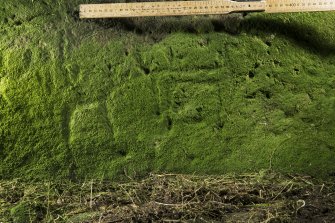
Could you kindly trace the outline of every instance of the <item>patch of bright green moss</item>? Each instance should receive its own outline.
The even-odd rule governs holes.
[[[125,176],[141,176],[151,172],[172,172],[212,174],[253,171],[270,168],[278,171],[302,173],[325,177],[334,175],[335,169],[335,76],[334,13],[308,13],[273,15],[250,14],[234,26],[234,35],[224,31],[226,19],[219,17],[194,17],[123,20],[79,20],[76,9],[80,1],[66,1],[23,1],[0,2],[0,176],[4,178],[22,177],[27,179],[96,178],[121,178]]]
[[[33,208],[28,202],[22,201],[10,210],[10,214],[12,222],[17,223],[36,222],[37,220],[37,214]]]

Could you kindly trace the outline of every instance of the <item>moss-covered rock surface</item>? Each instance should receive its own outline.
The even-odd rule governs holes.
[[[315,176],[326,177],[335,176],[335,13],[303,13],[274,15],[258,13],[241,16],[220,17],[216,16],[95,20],[78,20],[78,4],[97,1],[5,0],[0,3],[0,178],[50,179],[117,178],[124,176],[137,177],[152,172],[170,172],[212,174],[255,171],[262,169],[271,169],[282,172],[304,173]]]

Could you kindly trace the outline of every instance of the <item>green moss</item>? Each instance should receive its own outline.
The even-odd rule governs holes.
[[[68,221],[75,223],[78,223],[92,220],[92,218],[95,218],[101,214],[98,212],[89,212],[87,213],[83,213],[77,214],[68,219]]]
[[[11,220],[15,223],[21,223],[32,222],[36,222],[37,215],[36,214],[29,204],[26,202],[23,201],[21,202],[10,210]]]
[[[237,16],[226,20],[222,17],[155,18],[127,20],[78,20],[77,6],[82,1],[60,1],[56,4],[51,1],[22,1],[0,2],[0,105],[0,177],[5,178],[22,177],[27,179],[66,178],[74,179],[91,178],[121,178],[125,176],[141,176],[149,172],[218,173],[254,171],[270,168],[286,172],[304,173],[322,177],[334,176],[335,148],[335,79],[334,13],[309,13],[276,15],[250,14],[242,20]],[[234,35],[225,32],[229,20],[230,28]]]

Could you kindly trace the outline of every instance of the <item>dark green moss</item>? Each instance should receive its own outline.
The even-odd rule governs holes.
[[[20,203],[11,209],[10,212],[11,218],[14,223],[18,223],[35,222],[36,220],[36,213],[31,209],[30,205],[26,202],[20,202]]]
[[[235,26],[229,27],[224,17],[202,17],[160,18],[125,20],[78,20],[77,6],[84,1],[25,1],[0,2],[0,105],[0,178],[22,177],[27,179],[94,178],[121,178],[125,176],[141,176],[149,172],[220,173],[253,171],[270,168],[285,172],[304,173],[322,177],[333,176],[335,172],[335,96],[335,76],[334,13],[308,13],[279,15],[251,14],[242,19],[239,15],[229,19]]]

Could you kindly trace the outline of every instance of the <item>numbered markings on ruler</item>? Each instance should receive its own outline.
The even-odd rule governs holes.
[[[277,12],[294,12],[315,11],[328,11],[335,10],[335,3],[332,1],[326,0],[280,0],[282,1],[274,0],[267,0],[267,5],[266,12],[274,13]]]
[[[264,11],[269,13],[284,12],[324,11],[330,11],[335,10],[335,3],[331,0],[272,0],[250,1],[240,1],[218,0],[202,0],[198,1],[185,1],[163,2],[152,2],[120,3],[98,4],[88,4],[80,6],[80,18],[101,18],[124,17],[155,16],[193,15],[214,14],[224,14],[232,12],[253,11]]]

